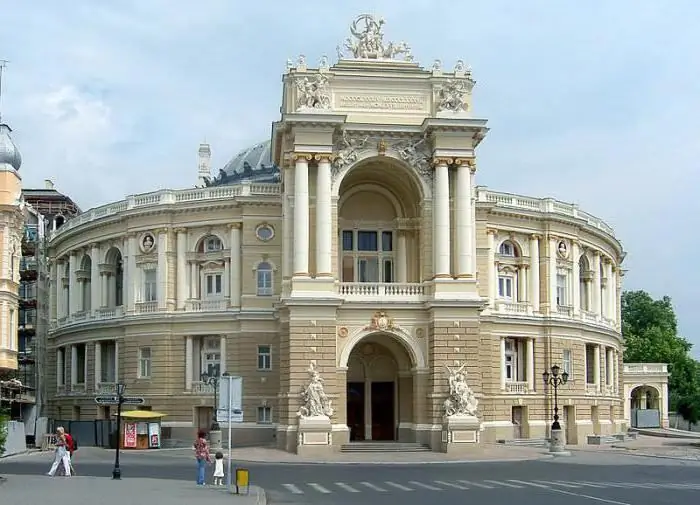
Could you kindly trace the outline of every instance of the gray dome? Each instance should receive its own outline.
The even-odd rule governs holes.
[[[208,184],[213,186],[237,184],[244,181],[268,183],[279,182],[280,178],[280,170],[271,160],[271,141],[264,141],[243,150],[230,160],[213,180]]]
[[[16,171],[18,171],[22,162],[20,151],[14,143],[10,135],[11,130],[7,124],[0,124],[0,170],[8,170],[10,167]]]

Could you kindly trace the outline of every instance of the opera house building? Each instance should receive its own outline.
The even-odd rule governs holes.
[[[303,56],[286,66],[279,118],[272,123],[270,138],[241,151],[211,178],[210,146],[200,145],[197,181],[192,188],[140,194],[87,211],[55,231],[50,239],[51,329],[49,338],[51,417],[58,419],[109,419],[117,408],[95,404],[94,396],[114,393],[117,383],[126,384],[128,394],[145,398],[144,408],[168,414],[163,420],[165,437],[190,441],[196,428],[210,428],[214,411],[213,378],[225,373],[243,378],[243,421],[233,424],[235,444],[272,444],[293,452],[300,444],[336,447],[355,441],[399,441],[445,449],[445,443],[547,438],[552,418],[553,391],[541,377],[556,364],[569,380],[557,390],[560,422],[569,443],[585,443],[587,433],[612,434],[625,430],[620,312],[622,245],[606,222],[570,203],[478,187],[479,145],[489,132],[487,120],[472,116],[473,72],[460,60],[446,69],[439,60],[427,68],[414,61],[407,44],[387,41],[382,20],[360,15],[333,65],[326,57],[312,66]],[[446,418],[456,413],[476,420],[476,429],[446,434]],[[302,438],[302,423],[327,418],[328,427],[313,428]]]

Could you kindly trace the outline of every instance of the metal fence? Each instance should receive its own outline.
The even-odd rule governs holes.
[[[661,428],[661,422],[660,411],[656,409],[631,409],[631,426],[635,428]]]

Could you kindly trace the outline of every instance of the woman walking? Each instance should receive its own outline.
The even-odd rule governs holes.
[[[58,427],[56,434],[56,442],[55,457],[52,465],[47,475],[53,477],[56,473],[60,466],[63,473],[58,473],[67,477],[71,477],[71,465],[69,453],[68,442],[66,438],[65,432],[63,427]]]
[[[194,443],[195,456],[197,463],[197,479],[196,483],[201,486],[205,485],[205,474],[206,464],[211,462],[209,446],[205,438],[206,434],[202,431],[198,431],[197,439]]]

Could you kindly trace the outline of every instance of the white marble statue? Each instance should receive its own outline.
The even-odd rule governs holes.
[[[352,55],[356,59],[397,59],[396,56],[403,55],[405,61],[412,61],[413,57],[410,49],[405,42],[396,43],[392,42],[385,43],[383,38],[384,36],[382,29],[384,22],[383,18],[376,18],[369,14],[362,14],[355,19],[351,24],[350,31],[354,40],[351,38],[346,39],[344,46]],[[338,58],[345,57],[339,47],[338,50]]]
[[[328,77],[322,74],[317,74],[314,76],[307,76],[297,79],[296,83],[297,87],[297,111],[307,109],[329,109],[331,104],[330,93],[328,85]]]
[[[467,111],[468,105],[465,99],[465,95],[468,91],[466,81],[453,79],[447,81],[438,89],[437,104],[437,112],[448,111],[458,113]]]
[[[336,142],[336,157],[333,162],[333,169],[337,171],[341,169],[345,166],[353,163],[357,160],[359,152],[369,140],[369,135],[361,138],[352,138],[345,129],[343,130],[342,135]]]
[[[309,384],[302,390],[301,395],[303,403],[296,415],[303,418],[327,416],[328,417],[333,416],[334,410],[331,405],[331,401],[327,396],[324,390],[324,382],[318,373],[313,363],[311,363],[308,370],[310,378]]]
[[[445,400],[444,405],[445,415],[449,417],[452,416],[476,416],[478,404],[478,400],[471,389],[467,384],[466,375],[463,371],[466,365],[461,365],[459,368],[453,369],[446,365],[449,372],[449,383],[450,391],[448,399]]]
[[[414,168],[422,175],[433,174],[429,164],[430,154],[430,145],[427,133],[417,140],[410,140],[397,142],[394,146],[400,159],[407,163],[410,166]]]

